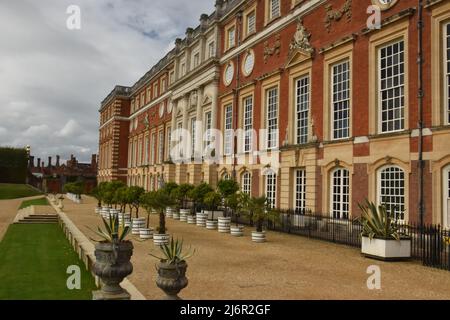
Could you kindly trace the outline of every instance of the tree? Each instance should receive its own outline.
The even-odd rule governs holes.
[[[243,192],[241,192],[233,194],[226,199],[226,206],[227,206],[231,209],[233,214],[235,218],[236,226],[238,226],[238,219],[241,214],[242,211],[247,207],[250,200],[251,199],[249,195]]]
[[[125,212],[126,208],[126,207],[128,204],[128,195],[127,197],[128,191],[128,187],[126,186],[120,188],[115,191],[114,200],[115,203],[119,204],[121,213],[122,212]]]
[[[279,221],[280,216],[278,212],[271,207],[269,202],[266,197],[252,197],[244,209],[244,212],[252,218],[253,218],[256,223],[256,232],[263,232],[263,225],[264,221],[270,221],[274,222]]]
[[[194,204],[194,210],[196,210],[198,204],[199,205],[204,206],[204,200],[206,195],[211,192],[214,191],[209,184],[205,183],[202,183],[197,186],[188,192],[188,197],[193,200]]]
[[[173,197],[169,194],[163,190],[156,191],[150,192],[146,194],[141,198],[147,211],[147,212],[151,212],[155,211],[159,216],[159,226],[157,230],[159,234],[166,234],[165,211],[168,207],[173,206],[175,202]]]
[[[99,186],[97,186],[93,188],[90,195],[96,199],[98,203],[97,206],[99,209],[102,205],[102,200],[100,192],[100,190]]]
[[[189,200],[189,196],[188,196],[191,190],[194,189],[194,186],[190,184],[181,184],[174,190],[173,191],[175,197],[178,201],[180,208],[186,209],[187,207],[187,201]]]
[[[146,192],[143,188],[135,186],[132,186],[127,189],[126,203],[129,205],[131,215],[134,207],[136,214],[136,218],[139,218],[139,212],[141,196]]]
[[[235,194],[239,191],[240,187],[238,183],[234,180],[222,180],[218,182],[218,190],[222,198],[222,203],[224,204],[225,208],[225,217],[227,214],[228,208],[226,199],[231,196]]]
[[[213,192],[215,191],[207,193],[204,199],[205,204],[212,212],[212,216],[211,220],[214,220],[214,214],[218,207],[221,203],[222,200],[221,195],[217,192]]]

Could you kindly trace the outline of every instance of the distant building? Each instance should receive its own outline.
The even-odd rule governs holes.
[[[28,167],[30,184],[31,184],[47,193],[61,193],[65,184],[81,180],[85,182],[85,192],[88,193],[97,185],[97,155],[92,155],[91,162],[89,163],[80,163],[72,154],[70,159],[64,164],[60,164],[60,156],[56,155],[56,161],[53,165],[52,157],[48,157],[47,165],[38,157],[36,165],[35,160],[35,156],[29,156],[29,163]]]

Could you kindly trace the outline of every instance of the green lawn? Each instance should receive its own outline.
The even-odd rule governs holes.
[[[50,204],[46,198],[38,198],[40,199],[27,200],[22,202],[21,207],[20,205],[19,210],[30,206],[45,206]]]
[[[42,194],[34,189],[27,185],[19,184],[0,184],[0,200],[13,199],[35,196]]]
[[[96,289],[94,278],[85,268],[78,256],[73,250],[58,224],[38,224],[34,225],[11,225],[0,245],[0,300],[92,300],[92,290]],[[68,290],[66,283],[69,276],[66,272],[70,265],[78,265],[81,270],[81,290]]]

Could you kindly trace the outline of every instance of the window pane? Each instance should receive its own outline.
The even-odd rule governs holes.
[[[296,140],[297,144],[304,144],[308,142],[308,134],[309,114],[310,102],[309,76],[307,76],[296,80],[296,126],[297,124],[296,133],[297,137]]]
[[[253,97],[249,97],[244,99],[244,152],[248,152],[252,151],[253,125]]]
[[[380,172],[379,177],[380,181],[379,200],[381,204],[385,205],[389,213],[393,215],[397,219],[404,220],[405,202],[405,176],[403,170],[397,167],[387,167]]]
[[[332,117],[333,139],[340,139],[349,138],[350,134],[350,66],[348,60],[332,67]]]
[[[338,219],[348,219],[350,215],[350,175],[348,170],[344,169],[337,169],[332,173],[331,190],[331,213],[333,218]]]
[[[380,110],[381,132],[390,132],[404,130],[404,47],[403,40],[389,45],[379,50],[379,72],[380,94]]]
[[[233,140],[233,120],[232,118],[233,114],[232,105],[229,105],[225,107],[225,127],[224,125],[225,131],[224,155],[231,155],[232,153],[232,149],[233,143],[232,138]]]
[[[306,170],[302,169],[300,169],[295,171],[295,207],[296,213],[303,214],[305,214],[306,206]]]
[[[267,140],[267,149],[273,149],[278,147],[278,88],[273,88],[267,91],[267,135],[268,133]]]

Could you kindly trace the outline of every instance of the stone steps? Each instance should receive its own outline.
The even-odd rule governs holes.
[[[58,223],[58,216],[56,215],[31,215],[19,220],[16,224],[54,224]]]

